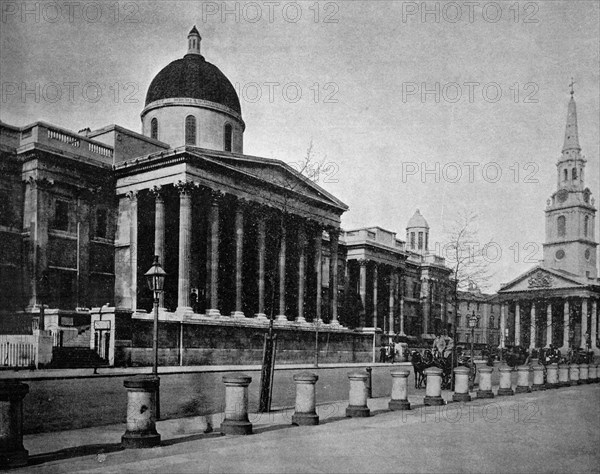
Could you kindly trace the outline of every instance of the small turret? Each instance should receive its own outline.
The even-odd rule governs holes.
[[[201,37],[195,25],[194,25],[192,29],[188,35],[188,50],[187,54],[201,55]]]

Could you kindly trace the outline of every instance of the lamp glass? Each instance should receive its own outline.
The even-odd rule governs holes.
[[[167,274],[160,265],[158,256],[155,256],[153,265],[145,274],[147,281],[148,286],[150,290],[155,292],[159,292],[163,291],[164,287],[164,281]]]

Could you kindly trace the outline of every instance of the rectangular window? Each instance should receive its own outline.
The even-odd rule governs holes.
[[[69,231],[69,203],[66,201],[57,199],[55,202],[55,211],[54,215],[53,228],[58,230]]]
[[[412,231],[410,235],[411,243],[411,249],[414,249],[415,247],[415,233],[413,232]]]
[[[102,238],[106,238],[107,234],[107,210],[101,208],[96,211],[96,227],[95,236]]]
[[[421,250],[423,249],[423,232],[419,232],[418,235],[418,249]]]

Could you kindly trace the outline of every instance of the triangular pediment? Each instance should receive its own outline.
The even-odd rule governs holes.
[[[510,292],[517,292],[543,290],[556,290],[561,289],[584,288],[586,283],[581,282],[577,276],[568,274],[564,272],[546,268],[540,266],[536,266],[505,285],[497,292],[500,294]]]
[[[349,207],[326,191],[317,184],[300,173],[287,164],[279,160],[238,154],[220,152],[211,150],[190,147],[186,147],[187,151],[212,163],[254,178],[279,188],[307,198],[316,200],[344,211]]]

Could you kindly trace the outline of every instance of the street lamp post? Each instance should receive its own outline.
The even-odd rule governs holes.
[[[474,385],[474,377],[475,373],[474,369],[475,365],[474,358],[474,332],[479,318],[475,315],[475,311],[473,309],[472,315],[469,317],[468,324],[471,329],[471,352],[470,356],[471,366],[471,372],[470,383]]]
[[[158,366],[158,312],[160,296],[164,289],[164,284],[166,273],[161,266],[159,262],[159,257],[155,255],[152,267],[145,273],[149,289],[153,292],[154,300],[154,313],[153,336],[153,367],[152,371],[153,377],[157,380],[156,397],[155,396],[156,404],[155,411],[156,419],[160,419],[159,379],[157,370]]]

